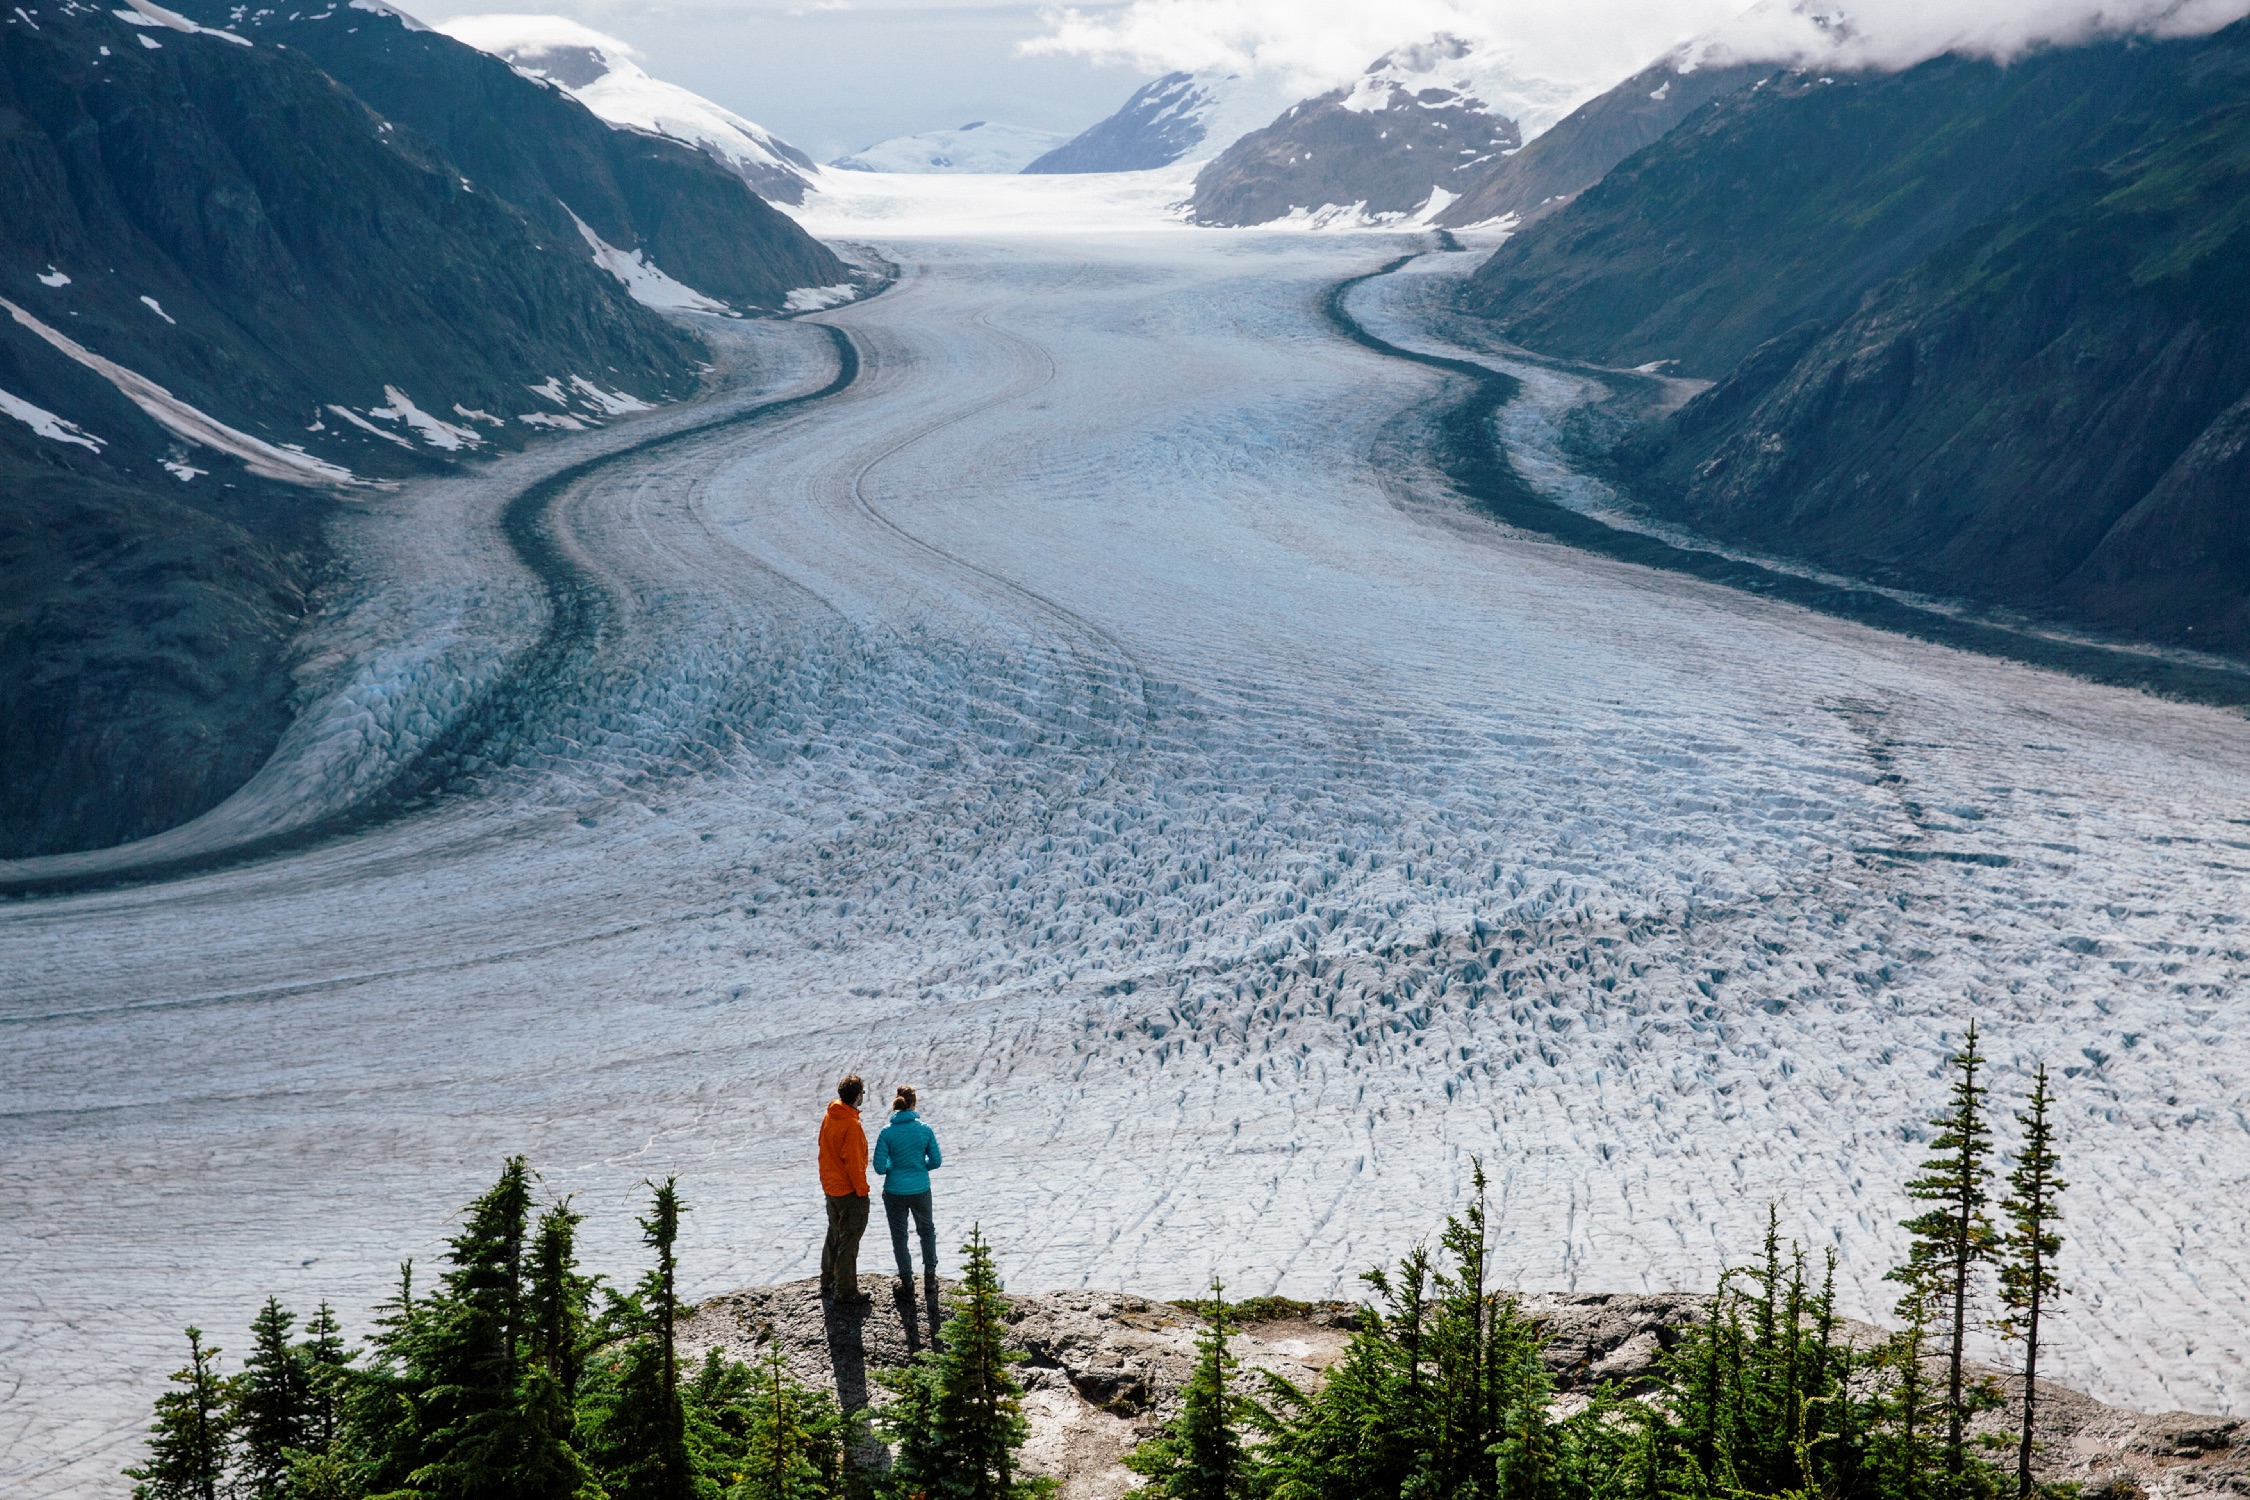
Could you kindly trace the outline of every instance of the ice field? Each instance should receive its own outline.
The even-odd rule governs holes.
[[[2241,719],[1949,651],[1509,533],[1470,514],[1414,456],[1446,377],[1348,343],[1321,316],[1327,287],[1425,242],[1413,236],[1217,233],[992,214],[942,181],[923,216],[828,207],[903,269],[884,296],[792,324],[729,325],[735,405],[823,386],[845,329],[862,366],[841,394],[628,456],[561,485],[548,531],[580,632],[543,636],[554,600],[498,526],[527,484],[699,413],[663,411],[369,503],[345,525],[353,571],[305,668],[309,713],[260,782],[179,847],[288,826],[293,808],[341,807],[472,709],[484,724],[446,795],[370,827],[242,864],[121,888],[0,902],[0,1494],[113,1496],[186,1321],[238,1355],[259,1299],[335,1300],[357,1333],[404,1255],[435,1256],[457,1208],[519,1150],[588,1212],[595,1268],[630,1273],[636,1183],[675,1170],[693,1207],[682,1249],[693,1292],[812,1274],[821,1227],[811,1136],[837,1074],[916,1083],[948,1158],[935,1186],[944,1244],[982,1222],[1011,1286],[1345,1294],[1458,1205],[1474,1154],[1491,1172],[1503,1278],[1525,1288],[1704,1289],[1779,1199],[1787,1232],[1838,1248],[1855,1309],[1881,1311],[1905,1177],[1959,1028],[1979,1019],[2004,1101],[2039,1057],[2059,1071],[2072,1216],[2054,1373],[2115,1401],[2250,1410],[2250,1044],[2238,1024],[2250,831],[2250,728]],[[1411,322],[1412,277],[1360,289],[1366,319]]]

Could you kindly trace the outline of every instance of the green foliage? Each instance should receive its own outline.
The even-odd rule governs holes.
[[[1278,1296],[1257,1296],[1236,1302],[1223,1304],[1213,1299],[1174,1299],[1168,1304],[1202,1319],[1209,1319],[1217,1308],[1223,1306],[1227,1315],[1236,1327],[1241,1328],[1269,1322],[1307,1319],[1316,1311],[1316,1304]]]
[[[1949,1090],[1947,1109],[1931,1121],[1939,1132],[1918,1176],[1906,1183],[1909,1198],[1933,1206],[1901,1223],[1911,1236],[1908,1260],[1888,1275],[1907,1287],[1897,1311],[1911,1320],[1908,1304],[1924,1305],[1937,1316],[1947,1368],[1944,1457],[1946,1469],[1956,1489],[1970,1477],[1965,1437],[1967,1422],[1989,1403],[1964,1381],[1965,1345],[1978,1271],[1995,1258],[1999,1241],[1988,1214],[1992,1140],[1985,1107],[1986,1089],[1977,1081],[1984,1062],[1973,1020],[1966,1031],[1963,1049],[1949,1061],[1955,1076]]]
[[[310,1370],[301,1350],[289,1341],[295,1317],[270,1295],[251,1326],[252,1352],[231,1384],[231,1423],[239,1445],[237,1494],[248,1500],[279,1500],[287,1491],[292,1452],[313,1447],[313,1394]]]
[[[936,1350],[921,1352],[910,1366],[881,1378],[895,1398],[877,1420],[898,1445],[883,1491],[892,1500],[1037,1500],[1053,1490],[1052,1481],[1016,1477],[1016,1455],[1029,1431],[1021,1410],[1021,1388],[1008,1369],[1022,1357],[1005,1349],[1002,1291],[990,1247],[976,1226],[963,1248],[964,1276]]]
[[[1125,1467],[1151,1481],[1136,1493],[1171,1500],[1240,1500],[1252,1492],[1240,1435],[1245,1402],[1234,1386],[1238,1363],[1226,1343],[1236,1326],[1219,1281],[1214,1280],[1203,1303],[1207,1324],[1197,1343],[1197,1361],[1183,1395],[1182,1410],[1159,1434],[1125,1457]]]
[[[2061,1217],[2058,1199],[2068,1185],[2060,1176],[2060,1162],[2055,1152],[2048,1071],[2043,1063],[2036,1070],[2032,1094],[2016,1120],[2024,1135],[2008,1179],[2009,1191],[2001,1206],[2009,1226],[2002,1239],[1999,1290],[2005,1314],[1999,1325],[2004,1333],[2024,1346],[2021,1417],[2018,1443],[2017,1494],[2026,1498],[2032,1493],[2031,1461],[2034,1444],[2037,1370],[2043,1312],[2064,1291],[2053,1268],[2064,1241],[2054,1226]]]
[[[587,1456],[612,1500],[688,1500],[716,1494],[716,1483],[698,1472],[688,1446],[686,1410],[678,1377],[676,1335],[678,1313],[675,1252],[680,1216],[685,1210],[672,1177],[652,1184],[651,1214],[639,1220],[645,1246],[654,1252],[654,1263],[630,1295],[614,1299],[604,1318],[607,1349],[598,1361],[582,1411]]]
[[[133,1500],[217,1500],[225,1480],[230,1430],[228,1383],[217,1373],[218,1348],[204,1345],[200,1329],[190,1326],[185,1329],[191,1361],[170,1378],[176,1388],[157,1397],[147,1460],[124,1473],[136,1481]]]
[[[844,1493],[844,1454],[854,1428],[827,1393],[811,1389],[789,1375],[776,1342],[758,1369],[725,1360],[713,1349],[685,1391],[690,1441],[702,1468],[724,1486],[727,1500],[829,1500]]]

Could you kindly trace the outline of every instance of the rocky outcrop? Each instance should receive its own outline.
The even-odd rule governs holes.
[[[1117,1500],[1137,1482],[1119,1460],[1177,1411],[1202,1321],[1182,1306],[1123,1293],[1069,1290],[1008,1297],[1008,1343],[1026,1357],[1018,1368],[1031,1427],[1025,1468],[1060,1480],[1062,1500]],[[697,1358],[713,1347],[744,1361],[766,1358],[776,1347],[795,1378],[833,1392],[847,1409],[881,1404],[877,1373],[901,1366],[935,1337],[939,1320],[921,1300],[897,1294],[890,1278],[865,1277],[861,1288],[874,1299],[869,1308],[828,1313],[812,1281],[747,1289],[706,1300],[681,1327],[683,1346]],[[2110,1407],[2069,1389],[2041,1382],[2039,1478],[2087,1484],[2086,1493],[2136,1500],[2137,1494],[2250,1494],[2250,1454],[2235,1420],[2180,1413],[2151,1415]],[[1710,1298],[1691,1294],[1533,1293],[1520,1298],[1521,1310],[1541,1325],[1560,1410],[1582,1405],[1587,1392],[1606,1382],[1627,1391],[1643,1389],[1682,1330],[1708,1317]],[[1273,1372],[1311,1390],[1342,1355],[1362,1313],[1350,1304],[1265,1304],[1234,1337],[1232,1347],[1247,1370]],[[1984,1414],[1978,1430],[2000,1434],[2010,1430],[2005,1411]],[[1876,1330],[1854,1324],[1846,1336],[1873,1339]]]

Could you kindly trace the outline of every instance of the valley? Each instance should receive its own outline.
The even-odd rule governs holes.
[[[1243,1294],[1342,1295],[1457,1202],[1475,1156],[1494,1169],[1499,1277],[1527,1290],[1700,1290],[1784,1197],[1787,1232],[1838,1245],[1851,1310],[1876,1313],[1935,1072],[1973,1006],[2008,1092],[2035,1058],[2058,1070],[2074,1195],[2072,1301],[2051,1335],[2057,1378],[2131,1405],[2234,1412],[2246,1401],[2244,1062],[2226,1007],[2250,963],[2241,935],[2250,739],[2241,718],[1902,637],[1517,531],[1471,510],[1425,457],[1460,378],[1352,343],[1324,315],[1334,285],[1429,245],[1420,235],[1201,234],[1117,205],[1167,188],[1037,176],[840,188],[807,224],[898,263],[899,283],[870,301],[791,322],[709,321],[716,384],[701,399],[357,499],[331,532],[343,578],[307,645],[309,705],[249,787],[174,838],[202,854],[341,811],[442,742],[445,773],[378,821],[169,880],[44,894],[0,905],[0,1024],[13,1065],[0,1125],[0,1344],[43,1385],[5,1405],[0,1490],[31,1498],[111,1492],[184,1321],[233,1331],[267,1291],[365,1323],[403,1243],[434,1254],[451,1226],[426,1205],[461,1201],[520,1149],[588,1211],[593,1266],[622,1269],[638,1182],[676,1170],[694,1207],[681,1245],[691,1294],[808,1275],[818,1246],[810,1131],[836,1073],[915,1083],[948,1142],[941,1233],[983,1224],[1013,1291],[1084,1287],[1184,1296],[1221,1273]],[[1365,282],[1350,311],[1388,339],[1428,334],[1427,271]],[[507,517],[544,485],[531,531]]]

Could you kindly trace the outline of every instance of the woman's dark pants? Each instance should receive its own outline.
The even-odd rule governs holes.
[[[882,1195],[900,1279],[912,1281],[913,1271],[908,1239],[908,1218],[910,1213],[919,1236],[925,1273],[931,1280],[936,1277],[936,1255],[932,1195],[930,1191],[909,1195],[894,1194],[886,1190]]]

